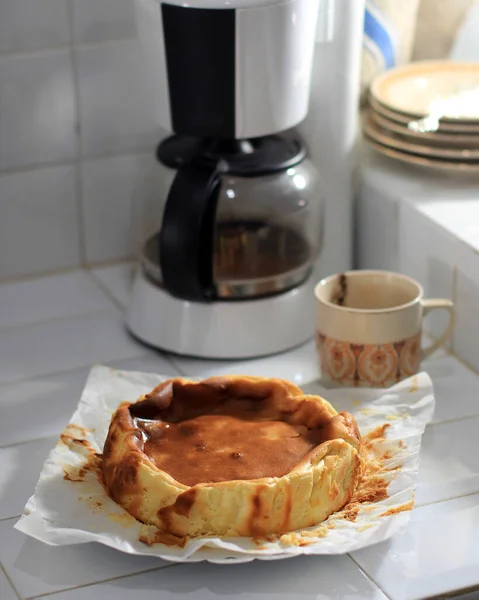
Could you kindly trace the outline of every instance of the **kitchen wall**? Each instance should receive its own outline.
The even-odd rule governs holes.
[[[163,134],[154,124],[149,107],[139,46],[137,39],[132,0],[0,0],[0,279],[74,267],[82,263],[96,263],[120,259],[132,253],[130,224],[131,194],[138,172],[155,143]]]
[[[164,134],[154,123],[144,68],[136,33],[133,0],[0,0],[0,280],[70,268],[83,264],[94,264],[120,260],[133,254],[131,223],[132,189],[156,143]],[[454,21],[457,28],[472,0],[442,0],[440,0],[441,16],[446,9],[461,13]],[[415,55],[425,58],[432,41],[424,42],[425,37],[419,23]],[[430,15],[430,8],[437,0],[422,0],[420,15]],[[428,36],[446,35],[442,30],[435,33],[429,19]],[[418,49],[418,38],[424,50]]]

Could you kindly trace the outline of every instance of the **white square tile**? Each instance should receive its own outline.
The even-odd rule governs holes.
[[[80,314],[108,309],[114,306],[92,277],[84,271],[75,272],[0,285],[0,328],[4,327],[38,322]]]
[[[56,444],[57,438],[53,437],[24,444],[21,444],[0,449],[0,520],[20,516],[28,499],[32,495],[44,462],[50,451]]]
[[[76,116],[71,59],[68,49],[34,55],[0,57],[0,121],[2,125],[2,133],[0,137],[0,169],[12,168],[74,158],[76,154]]]
[[[460,253],[460,242],[451,234],[436,224],[418,210],[417,206],[402,201],[399,212],[399,270],[407,275],[416,279],[422,284],[426,297],[452,299],[454,295],[454,272]],[[435,310],[425,320],[424,327],[426,331],[436,338],[444,332],[448,323],[449,315],[443,310]],[[450,339],[446,345],[450,346]]]
[[[75,266],[80,262],[79,243],[79,228],[75,192],[75,172],[73,167],[65,166],[11,174],[0,175],[0,259],[0,277],[6,277],[29,274],[50,270]],[[3,131],[0,140],[4,138]]]
[[[479,494],[417,508],[413,511],[411,521],[403,533],[395,536],[386,542],[352,553],[353,557],[364,571],[377,583],[392,600],[414,600],[447,593],[451,591],[479,585]]]
[[[67,44],[70,40],[67,6],[67,0],[3,0],[0,4],[0,52],[23,52],[55,47]]]
[[[479,250],[479,193],[476,186],[472,186],[470,191],[465,198],[463,194],[458,194],[455,198],[442,200],[442,199],[437,200],[433,199],[420,205],[419,209],[426,215],[466,244],[477,251]]]
[[[477,193],[477,182],[474,178],[450,176],[450,174],[411,168],[398,161],[388,159],[367,146],[362,148],[362,157],[361,165],[362,177],[368,184],[379,191],[383,191],[389,196],[419,204],[430,201],[447,200],[455,200],[462,198],[474,197]]]
[[[399,243],[398,238],[399,233],[398,212],[398,199],[393,195],[386,197],[371,186],[367,180],[362,180],[360,186],[357,201],[356,217],[357,231],[356,237],[357,267],[363,269],[373,269],[398,270],[399,253],[398,248]]]
[[[82,128],[83,151],[85,155],[102,154],[139,148],[151,148],[161,137],[159,130],[155,124],[149,104],[148,90],[144,72],[144,64],[137,40],[125,40],[88,47],[83,47],[76,50],[78,66],[80,105]]]
[[[92,598],[100,598],[104,600],[130,600],[134,596],[136,600],[149,600],[155,597],[164,600],[182,599],[209,600],[220,598],[258,600],[269,598],[284,600],[314,599],[319,600],[353,600],[358,599],[385,600],[384,594],[369,580],[365,577],[347,556],[304,557],[270,562],[254,561],[250,563],[230,566],[204,563],[177,566],[132,577],[117,581],[106,582],[88,589],[78,589],[58,596],[58,600],[88,600]]]
[[[81,370],[73,372],[33,379],[28,381],[0,386],[0,447],[37,438],[54,435],[58,436],[69,421],[78,403],[89,372],[89,367]]]
[[[144,166],[146,156],[117,156],[84,163],[82,167],[83,213],[83,226],[85,238],[86,260],[91,263],[114,259],[118,259],[132,256],[134,252],[134,236],[132,214],[133,193],[138,183],[138,178]]]
[[[95,269],[91,272],[101,283],[101,284],[121,306],[125,307],[129,301],[130,297],[130,292],[136,265],[132,262],[129,262],[114,266]]]
[[[416,505],[428,504],[458,497],[464,495],[479,492],[479,464],[477,460],[478,449],[477,432],[479,428],[479,416],[472,418],[429,426],[424,433],[420,454],[420,463],[418,487],[416,491]]]
[[[0,522],[0,560],[16,588],[23,597],[30,597],[126,575],[157,567],[165,566],[165,562],[155,557],[144,557],[125,554],[102,545],[91,543],[57,547],[52,547],[27,536],[13,528],[17,518]],[[90,595],[91,600],[99,597]]]
[[[205,377],[217,375],[234,374],[282,378],[291,381],[300,386],[318,378],[318,366],[314,342],[311,341],[304,345],[293,350],[265,358],[242,361],[220,361],[185,358],[171,355],[172,363],[186,376],[198,376]]]
[[[423,363],[421,368],[429,374],[433,382],[436,404],[435,411],[432,422],[440,422],[457,419],[479,414],[479,400],[478,396],[479,382],[479,376],[459,362],[454,356],[448,354],[445,350],[441,349]]]
[[[138,343],[128,334],[121,314],[114,310],[75,317],[68,320],[59,320],[18,328],[8,328],[0,331],[0,383],[7,383],[59,372],[77,369],[97,363],[110,363],[114,361],[141,356],[149,352],[146,348]]]
[[[19,598],[10,584],[0,566],[0,598],[3,600],[17,600]]]
[[[456,291],[456,308],[457,318],[455,328],[453,335],[453,349],[456,354],[479,372],[479,254],[470,251],[470,255],[459,265],[457,270]]]
[[[136,36],[136,26],[133,1],[129,0],[73,0],[73,10],[74,38],[77,43],[85,43],[120,39],[125,38],[131,38]]]

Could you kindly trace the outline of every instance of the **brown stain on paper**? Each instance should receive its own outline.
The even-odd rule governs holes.
[[[412,379],[410,388],[408,390],[409,393],[413,393],[418,391],[419,388],[418,383],[418,379],[417,375],[414,375]]]
[[[414,501],[412,498],[411,500],[407,502],[402,505],[395,507],[392,508],[379,515],[381,517],[385,517],[395,515],[400,513],[403,512],[412,510],[414,507]]]
[[[378,456],[380,444],[386,439],[385,434],[391,424],[386,423],[377,427],[363,437],[363,463],[361,479],[351,499],[343,509],[331,515],[327,521],[312,529],[285,534],[276,538],[285,545],[304,546],[314,543],[315,539],[326,537],[330,529],[334,529],[336,521],[341,520],[355,522],[360,510],[375,509],[375,504],[389,497],[387,490],[392,478],[391,473],[399,469],[401,465],[387,468],[384,462],[392,457],[392,453],[388,451]],[[379,516],[385,517],[405,511],[413,509],[415,501],[411,500],[403,505],[389,509]],[[358,531],[364,531],[373,527],[376,523],[368,523],[357,527]],[[399,440],[398,447],[404,447],[403,443]]]

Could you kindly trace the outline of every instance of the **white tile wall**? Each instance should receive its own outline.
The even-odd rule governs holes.
[[[113,266],[95,269],[92,273],[95,278],[99,281],[102,286],[121,307],[125,307],[129,299],[131,287],[135,270],[136,263],[130,262]]]
[[[433,199],[429,202],[421,205],[421,211],[444,229],[451,231],[454,235],[476,251],[479,251],[479,191],[476,198],[463,198],[459,192],[455,199],[446,201]]]
[[[457,320],[453,338],[453,349],[455,353],[477,371],[479,371],[479,255],[471,250],[458,267],[457,271],[456,292],[456,302]]]
[[[83,227],[86,245],[86,260],[90,263],[130,256],[134,253],[133,240],[132,204],[134,187],[142,170],[146,156],[125,155],[84,162],[82,170],[83,206]]]
[[[76,51],[76,58],[78,66],[78,77],[80,110],[82,129],[82,148],[85,155],[106,154],[143,148],[152,148],[159,134],[154,122],[145,91],[144,63],[141,58],[139,41],[135,40],[125,40],[87,47],[79,47]]]
[[[434,423],[464,418],[479,414],[479,402],[477,386],[477,375],[471,370],[462,364],[442,348],[427,359],[427,371],[434,383],[436,400],[436,406],[432,421]]]
[[[79,236],[75,184],[75,168],[71,166],[61,166],[25,172],[0,175],[0,277],[7,277],[75,266],[80,261]],[[0,96],[2,91],[0,80]]]
[[[76,111],[74,99],[74,87],[70,54],[68,50],[60,50],[31,55],[4,56],[0,58],[0,170],[74,159],[76,154]]]
[[[54,47],[67,44],[70,40],[70,32],[68,19],[67,0],[3,0],[0,4],[0,52],[5,53],[18,51],[22,52]]]
[[[136,25],[134,11],[134,5],[132,0],[73,0],[73,12],[74,38],[77,43],[99,42],[127,38],[132,38],[136,36]]]
[[[421,212],[419,208],[406,202],[401,202],[399,209],[399,256],[398,265],[400,271],[418,280],[423,286],[426,297],[454,299],[455,267],[459,258],[460,243],[453,235],[440,227]],[[426,319],[425,328],[433,337],[439,337],[446,329],[449,317],[445,311],[436,310]]]
[[[383,195],[364,177],[359,189],[358,208],[356,216],[355,262],[360,268],[394,270],[399,270],[399,232],[396,225],[398,221],[399,203],[398,198],[392,197],[389,201],[385,201]]]
[[[357,267],[366,268],[397,269],[417,279],[423,284],[426,296],[448,298],[454,300],[457,320],[453,336],[446,345],[475,370],[479,370],[479,280],[479,193],[476,181],[466,178],[437,176],[409,170],[367,153],[358,200],[358,221],[360,225],[357,243]],[[425,320],[425,330],[436,338],[444,331],[448,320],[447,312],[438,310]]]
[[[109,309],[113,307],[112,303],[95,282],[88,274],[82,271],[77,271],[70,273],[0,285],[0,328],[39,322],[52,319],[63,318],[78,314]]]
[[[58,320],[36,324],[28,327],[8,328],[0,331],[0,383],[7,383],[74,369],[108,360],[113,361],[137,357],[149,353],[147,349],[135,342],[127,332],[121,314],[115,309],[107,312],[83,315],[67,320]]]
[[[149,99],[137,37],[133,0],[1,0],[0,5],[0,180],[0,279],[45,272],[90,261],[116,260],[131,254],[131,240],[128,210],[136,163],[142,159],[131,154],[149,152],[165,133],[156,128],[148,106]],[[46,218],[52,207],[51,193],[43,187],[59,162],[78,175],[71,181],[72,190],[60,187],[54,195],[56,204],[63,195],[64,205],[58,206],[50,223]],[[45,171],[45,176],[35,175],[35,183],[41,177],[40,194],[33,195],[37,213],[34,219],[28,206],[33,172]],[[16,172],[11,184],[19,192],[13,201],[3,193],[3,176],[12,171]],[[77,195],[78,210],[72,214],[72,191]],[[110,227],[104,228],[105,214],[113,210]],[[6,235],[9,243],[9,257],[5,258]],[[115,159],[95,162],[94,157]],[[131,155],[124,160],[118,156],[126,152]]]

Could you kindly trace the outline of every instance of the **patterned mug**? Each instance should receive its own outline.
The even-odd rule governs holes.
[[[322,379],[340,385],[368,387],[388,387],[418,372],[421,360],[438,348],[452,332],[454,321],[453,303],[446,299],[424,299],[421,284],[404,275],[387,271],[357,270],[334,275],[322,280],[315,288],[316,310],[316,342]],[[437,308],[448,310],[450,316],[448,325],[442,336],[426,349],[421,350],[421,334],[423,317],[430,311]]]

